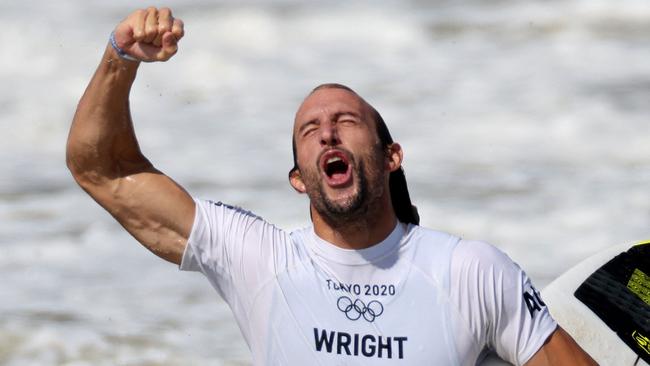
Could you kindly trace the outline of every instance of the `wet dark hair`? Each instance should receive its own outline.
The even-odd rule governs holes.
[[[399,221],[416,225],[419,225],[420,218],[416,207],[412,205],[403,168],[402,167],[390,173],[389,180],[389,187],[392,204],[396,215]],[[376,124],[378,135],[382,148],[386,149],[394,142],[385,122],[377,110],[366,102],[371,110],[372,116]],[[358,95],[355,91],[345,85],[334,83],[328,83],[319,85],[311,91],[310,95],[320,89],[342,89]],[[289,172],[289,178],[294,171],[298,170],[296,145],[295,136],[292,136],[292,142],[293,160],[294,166]]]

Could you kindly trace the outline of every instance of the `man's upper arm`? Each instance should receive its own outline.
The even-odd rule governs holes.
[[[489,332],[484,332],[485,323],[474,324],[472,328],[479,339],[484,334],[487,346],[494,349],[502,358],[514,363],[536,366],[557,365],[593,365],[597,364],[580,347],[551,317],[547,308],[525,272],[504,253],[489,245],[478,242],[471,243],[461,242],[457,248],[458,259],[463,258],[470,261],[469,267],[477,272],[460,271],[469,275],[467,281],[482,279],[481,294],[474,303],[483,304],[473,312],[480,315],[478,318],[487,320]]]
[[[102,206],[132,235],[144,246],[158,256],[173,263],[180,264],[194,220],[195,204],[190,195],[179,185],[170,178],[154,168],[150,166],[138,172],[112,179],[105,180],[100,184],[82,184],[83,188]]]
[[[568,365],[598,365],[573,339],[568,333],[558,326],[556,330],[548,338],[542,347],[534,354],[530,360],[525,363],[526,366]]]
[[[457,246],[453,254],[451,270],[451,294],[479,347],[492,349],[502,359],[520,365],[531,358],[557,326],[525,272],[504,253],[487,243],[463,240]]]

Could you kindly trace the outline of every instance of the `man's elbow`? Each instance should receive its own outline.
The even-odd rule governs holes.
[[[86,156],[73,147],[69,142],[66,151],[66,165],[73,178],[78,185],[87,192],[90,193],[95,188],[105,185],[110,179],[108,175],[100,171],[100,164],[96,162],[94,163]]]

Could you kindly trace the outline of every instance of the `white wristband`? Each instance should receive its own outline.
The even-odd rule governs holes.
[[[118,46],[116,41],[115,38],[115,33],[113,30],[110,35],[109,40],[111,44],[111,45],[118,55],[120,57],[127,60],[139,62],[140,60],[134,57],[129,55],[122,49]]]

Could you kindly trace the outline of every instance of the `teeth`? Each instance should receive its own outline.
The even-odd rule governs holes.
[[[339,157],[331,157],[333,158],[329,158],[326,162],[328,164],[340,161],[341,161],[343,160]]]

